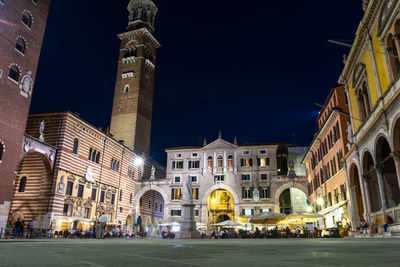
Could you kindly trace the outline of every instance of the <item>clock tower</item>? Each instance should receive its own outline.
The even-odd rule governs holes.
[[[150,0],[131,0],[128,6],[129,16],[129,20],[127,31],[118,35],[121,41],[121,48],[118,63],[118,67],[113,106],[110,131],[116,140],[122,140],[126,146],[138,153],[143,153],[148,155],[150,147],[150,142],[154,85],[156,50],[160,45],[153,35],[155,17],[158,10],[154,3]]]

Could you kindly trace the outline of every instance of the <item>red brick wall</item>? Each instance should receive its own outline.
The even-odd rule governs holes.
[[[20,69],[20,80],[28,71],[32,71],[32,79],[35,80],[37,66],[41,49],[42,41],[46,24],[50,0],[39,0],[36,5],[32,0],[5,0],[3,4],[0,3],[0,12],[1,16],[0,21],[0,68],[3,72],[0,81],[0,139],[5,145],[6,150],[0,165],[0,176],[2,181],[0,189],[0,206],[6,201],[11,201],[13,187],[13,183],[16,177],[13,172],[16,171],[21,160],[22,146],[24,132],[31,99],[31,94],[26,98],[20,94],[19,85],[8,79],[9,68],[11,64],[16,64]],[[21,23],[22,13],[25,9],[33,16],[33,21],[30,29]],[[26,41],[26,47],[25,56],[15,50],[16,40],[19,35]]]

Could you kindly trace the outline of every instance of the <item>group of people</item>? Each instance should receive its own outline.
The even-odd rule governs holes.
[[[5,236],[17,238],[31,238],[37,236],[41,236],[42,232],[42,229],[35,229],[34,224],[32,221],[27,224],[26,225],[24,220],[20,220],[20,218],[16,218],[18,219],[13,223],[10,221],[7,223],[5,231]]]

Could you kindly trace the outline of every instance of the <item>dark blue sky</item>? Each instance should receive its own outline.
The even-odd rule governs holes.
[[[339,39],[351,43],[362,15],[361,0],[310,1],[264,1],[244,2],[221,0],[209,2],[201,1],[168,1],[154,0],[159,9],[156,21],[155,36],[162,45],[157,54],[155,94],[152,133],[151,156],[161,163],[165,162],[164,147],[199,145],[205,136],[210,142],[218,137],[218,130],[222,130],[224,139],[231,141],[237,135],[239,143],[252,142],[292,141],[295,133],[295,141],[300,145],[308,146],[315,132],[318,109],[312,102],[323,103],[331,88],[335,86],[342,69],[342,54],[350,52],[347,48],[329,44],[326,39]],[[116,35],[126,29],[128,0],[108,1],[104,0],[90,1],[75,0],[63,1],[53,0],[51,8],[38,71],[31,108],[31,113],[63,111],[69,110],[80,113],[82,118],[96,126],[109,126],[120,42]]]

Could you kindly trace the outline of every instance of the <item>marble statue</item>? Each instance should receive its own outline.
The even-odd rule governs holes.
[[[155,180],[155,173],[156,169],[155,169],[154,165],[152,165],[151,172],[150,180]]]
[[[57,186],[57,193],[62,194],[64,194],[64,190],[65,186],[64,181],[64,177],[63,175],[60,179],[60,181],[58,185]]]
[[[192,181],[191,176],[188,176],[188,177],[185,188],[185,203],[188,204],[193,203],[193,198]]]
[[[89,182],[93,183],[94,182],[92,169],[91,166],[87,166],[86,169],[85,179]]]
[[[348,141],[350,144],[354,144],[355,143],[354,141],[354,137],[352,129],[352,125],[348,122],[347,123],[347,135],[348,133],[347,137]]]
[[[259,191],[257,188],[255,190],[254,188],[253,195],[253,199],[256,203],[257,202],[260,200]]]
[[[40,124],[39,133],[40,134],[39,139],[40,141],[44,141],[44,135],[45,123],[43,119]]]

